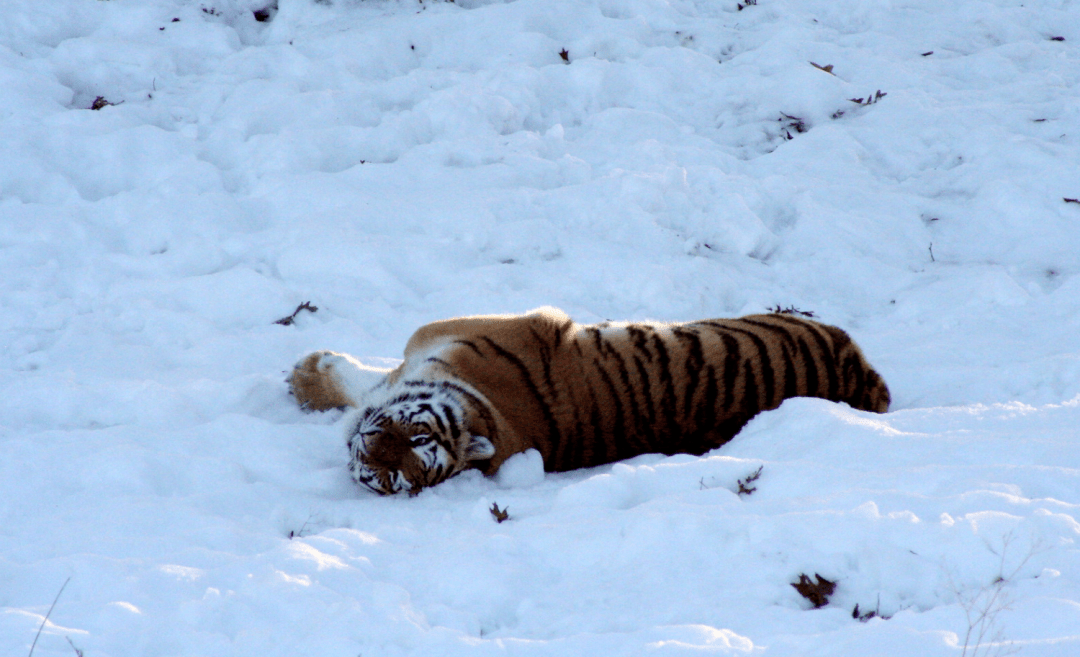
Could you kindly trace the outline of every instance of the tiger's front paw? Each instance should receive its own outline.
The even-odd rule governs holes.
[[[310,354],[299,361],[287,379],[291,393],[304,411],[323,411],[335,408],[340,408],[355,405],[347,393],[341,377],[335,370],[335,366],[344,356],[331,351],[324,350]]]

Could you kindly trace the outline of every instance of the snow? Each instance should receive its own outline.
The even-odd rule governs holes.
[[[763,0],[740,9],[736,0],[458,0],[282,0],[271,21],[254,20],[263,0],[0,0],[0,648],[0,656],[29,654],[44,655],[683,655],[948,656],[965,654],[1077,655],[1080,640],[1080,203],[1080,80],[1080,6],[1071,0]],[[376,498],[350,482],[338,413],[304,414],[289,399],[283,373],[313,349],[347,351],[372,367],[392,367],[416,326],[451,315],[520,312],[550,303],[582,321],[727,317],[791,305],[850,331],[893,390],[893,411],[880,417],[815,399],[796,399],[754,419],[731,443],[702,457],[649,455],[592,470],[545,475],[537,453],[517,455],[492,479],[471,471],[413,497]],[[829,604],[816,610],[791,586],[803,573],[837,582]],[[276,325],[306,300],[318,308]]]

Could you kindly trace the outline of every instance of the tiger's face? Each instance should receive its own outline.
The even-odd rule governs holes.
[[[348,445],[351,456],[349,470],[354,480],[375,492],[384,495],[406,492],[412,495],[418,494],[423,488],[437,484],[469,467],[472,461],[490,459],[495,453],[495,448],[487,438],[470,435],[463,425],[464,411],[453,398],[443,398],[429,391],[401,395],[383,404],[366,408],[359,415],[354,428],[349,434]]]

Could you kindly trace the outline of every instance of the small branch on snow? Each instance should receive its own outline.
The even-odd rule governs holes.
[[[27,657],[31,657],[35,648],[41,633],[56,605],[62,592],[70,581],[71,577],[69,577],[61,587],[53,601],[47,613],[43,619],[35,637]]]
[[[102,96],[97,96],[89,109],[94,110],[100,110],[105,107],[110,106],[115,106],[123,103],[125,101],[121,101],[118,103],[114,103],[107,100]]]
[[[848,100],[861,106],[868,106],[876,103],[889,94],[880,90],[878,90],[873,94],[869,95],[865,98],[852,98]]]
[[[1016,537],[1015,531],[1011,531],[1002,536],[1000,553],[987,542],[986,547],[993,554],[999,556],[998,573],[989,584],[972,593],[964,591],[955,583],[949,570],[945,570],[948,588],[956,597],[959,605],[964,612],[967,628],[964,637],[961,657],[998,656],[1013,654],[1019,649],[1012,641],[1004,640],[1004,634],[998,623],[999,613],[1010,609],[1010,597],[1004,587],[1016,577],[1034,555],[1042,550],[1039,542],[1033,543],[1025,557],[1010,571],[1005,570],[1009,549]]]
[[[792,140],[791,130],[795,130],[796,133],[805,133],[809,128],[804,120],[798,117],[781,113],[781,118],[777,120],[784,124],[783,129],[787,140]]]
[[[757,490],[756,486],[752,487],[748,486],[759,479],[763,470],[763,465],[745,478],[737,481],[738,485],[737,495],[749,495]]]
[[[874,610],[871,610],[860,613],[860,609],[858,604],[856,604],[852,614],[852,617],[864,623],[875,617],[887,620],[891,618],[891,616],[883,616],[880,611],[880,594],[878,594],[877,604]]]
[[[299,530],[289,530],[288,537],[290,540],[294,538],[303,538],[304,536],[303,532],[306,530],[310,522],[314,516],[314,512],[312,512],[305,521],[302,525]]]
[[[75,652],[77,657],[84,657],[84,653],[81,649],[77,648],[68,636],[65,636],[65,638],[71,646]]]
[[[789,306],[788,308],[783,308],[778,304],[774,307],[769,307],[766,309],[770,312],[780,314],[789,314],[796,315],[808,318],[813,318],[816,314],[812,311],[803,311],[798,309],[793,306]]]
[[[306,310],[313,313],[319,309],[309,302],[304,302],[298,306],[294,312],[290,315],[275,321],[274,323],[286,326],[292,325],[294,322],[296,317],[301,311]]]

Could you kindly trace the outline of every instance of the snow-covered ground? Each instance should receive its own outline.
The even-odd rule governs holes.
[[[1080,655],[1080,208],[1080,146],[1080,3],[1070,0],[716,0],[426,0],[284,0],[268,22],[254,19],[265,0],[0,0],[0,657],[27,655],[57,593],[64,587],[34,647],[34,655],[313,655],[328,656],[740,654],[907,657],[1007,654]],[[849,330],[892,388],[895,409],[884,417],[804,398],[757,418],[731,443],[701,458],[645,456],[594,470],[545,476],[534,454],[513,458],[496,479],[468,473],[413,497],[376,498],[350,482],[336,414],[302,414],[289,399],[283,373],[306,351],[331,347],[385,365],[424,321],[463,314],[524,311],[551,303],[580,320],[717,318],[792,306]],[[837,583],[827,605],[817,610],[791,586],[803,575]],[[496,524],[490,506],[508,507],[509,521]],[[274,324],[309,300],[292,325]],[[760,466],[752,495],[737,491]]]

